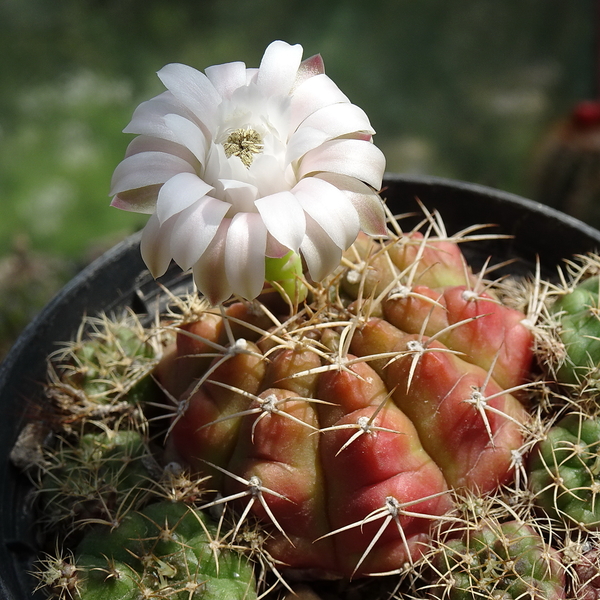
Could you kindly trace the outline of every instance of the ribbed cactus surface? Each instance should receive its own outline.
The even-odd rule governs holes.
[[[354,576],[393,570],[419,557],[427,548],[431,524],[452,509],[450,490],[465,488],[488,494],[509,481],[513,473],[513,454],[523,443],[528,413],[516,395],[525,381],[532,361],[532,334],[523,322],[526,315],[504,305],[483,289],[483,282],[473,275],[457,243],[451,240],[432,240],[416,234],[383,244],[361,237],[346,258],[347,268],[325,287],[313,289],[313,306],[285,320],[271,309],[268,296],[258,302],[232,304],[220,314],[210,310],[183,325],[166,369],[159,367],[162,384],[180,399],[168,440],[174,456],[198,472],[209,473],[221,496],[213,502],[233,504],[242,518],[252,515],[264,523],[272,536],[266,547],[274,558],[296,569],[317,569],[328,574]]]

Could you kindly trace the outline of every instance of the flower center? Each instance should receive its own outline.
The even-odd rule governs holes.
[[[227,158],[234,155],[239,157],[244,165],[248,168],[252,164],[255,154],[262,152],[264,146],[260,134],[254,130],[249,128],[242,128],[232,131],[223,145]]]

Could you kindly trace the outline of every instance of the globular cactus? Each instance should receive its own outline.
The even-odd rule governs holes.
[[[553,306],[553,312],[557,322],[558,337],[564,346],[565,356],[557,371],[557,378],[559,382],[573,385],[592,378],[598,379],[599,375],[598,370],[600,363],[600,277],[596,275],[579,282],[574,288],[567,293],[559,297]]]
[[[557,522],[589,530],[600,529],[600,460],[598,451],[600,446],[600,420],[577,413],[570,413],[552,427],[531,453],[529,461],[529,477],[531,490],[535,496],[535,504]]]
[[[71,441],[64,438],[56,440],[54,447],[46,450],[45,459],[41,466],[37,490],[41,506],[41,519],[47,528],[54,529],[61,527],[68,531],[79,528],[87,524],[102,521],[112,525],[118,523],[122,515],[142,505],[154,486],[151,475],[156,462],[145,438],[139,431],[113,429],[97,425],[94,429]]]
[[[134,414],[140,401],[146,402],[152,399],[154,384],[151,374],[162,354],[162,344],[155,330],[146,329],[134,315],[127,315],[120,319],[112,319],[105,316],[97,318],[87,317],[82,323],[75,341],[65,344],[64,348],[54,352],[49,363],[49,383],[47,393],[61,414],[60,423],[63,428],[79,423],[83,420],[102,419],[107,415],[118,417],[124,413]]]
[[[428,548],[430,526],[452,508],[449,490],[457,487],[491,493],[513,477],[515,452],[523,445],[528,413],[516,396],[524,385],[532,357],[532,335],[521,312],[508,307],[480,288],[484,281],[471,272],[455,240],[414,234],[383,243],[361,238],[346,257],[346,267],[320,287],[313,287],[311,302],[301,313],[280,319],[272,303],[233,303],[221,312],[208,310],[197,320],[183,323],[167,366],[159,365],[157,375],[171,396],[180,398],[169,434],[169,452],[196,471],[212,474],[211,484],[221,492],[213,504],[233,503],[242,521],[249,513],[261,520],[272,536],[265,546],[270,555],[293,568],[318,570],[329,575],[357,576],[396,569],[419,558]],[[173,380],[172,369],[196,378]]]
[[[37,574],[41,586],[59,598],[71,598],[75,600],[104,600],[109,598],[123,600],[169,599],[180,600],[251,600],[257,597],[253,568],[243,552],[230,549],[219,538],[218,526],[210,521],[201,513],[184,504],[165,501],[152,504],[140,512],[129,512],[114,529],[109,526],[98,527],[87,534],[70,557],[48,558],[40,563]]]
[[[534,526],[513,519],[502,523],[492,519],[484,519],[476,528],[469,522],[450,530],[453,534],[465,530],[458,538],[447,532],[435,558],[431,559],[432,569],[437,579],[428,590],[432,597],[450,600],[494,600],[500,598],[507,600],[526,598],[534,600],[560,600],[566,598],[565,571],[559,552],[551,548]]]

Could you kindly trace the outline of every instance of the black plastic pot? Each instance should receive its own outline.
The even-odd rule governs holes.
[[[28,409],[34,399],[41,397],[46,356],[56,348],[57,342],[72,339],[83,316],[123,310],[126,306],[139,313],[153,312],[161,301],[160,289],[145,268],[139,255],[139,234],[131,237],[108,252],[75,277],[45,308],[22,334],[0,367],[0,505],[0,598],[7,600],[25,600],[30,598],[34,582],[28,574],[36,552],[32,513],[28,502],[29,482],[10,462],[8,456],[20,430],[26,421]],[[551,275],[563,258],[600,249],[600,232],[572,218],[545,206],[516,196],[482,186],[428,177],[409,177],[390,175],[384,181],[384,195],[393,213],[420,213],[416,197],[431,211],[439,210],[449,235],[475,223],[498,225],[488,231],[512,235],[513,239],[478,242],[469,251],[471,261],[481,264],[490,253],[496,262],[511,258],[521,259],[509,269],[532,273],[537,255],[546,274]],[[160,281],[177,291],[189,287],[189,278],[173,267]]]

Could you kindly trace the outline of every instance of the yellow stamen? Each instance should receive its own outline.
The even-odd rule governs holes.
[[[234,155],[239,157],[243,163],[248,168],[252,164],[255,154],[262,152],[263,148],[262,139],[259,133],[252,129],[248,128],[242,128],[232,131],[223,145],[227,158]]]

